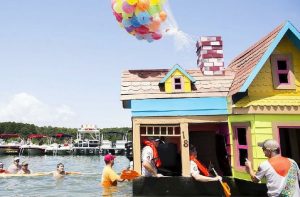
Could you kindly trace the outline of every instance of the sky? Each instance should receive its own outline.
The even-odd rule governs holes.
[[[218,1],[188,0],[168,0],[169,10],[168,15],[179,30],[192,39],[193,43],[180,49],[178,44],[183,40],[174,41],[175,36],[165,35],[160,40],[149,43],[145,41],[136,39],[119,26],[112,13],[111,0],[0,0],[0,122],[10,121],[35,124],[39,126],[52,126],[78,128],[82,124],[96,124],[99,128],[118,127],[131,127],[131,111],[123,109],[120,97],[121,71],[132,69],[171,69],[173,65],[178,64],[185,69],[197,69],[197,59],[195,45],[200,36],[222,36],[225,66],[229,64],[231,60],[282,23],[288,19],[299,31],[300,27],[300,0],[277,1],[271,0],[260,0],[242,1],[238,0]]]

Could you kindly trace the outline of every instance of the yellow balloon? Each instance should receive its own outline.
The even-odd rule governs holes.
[[[138,1],[139,0],[126,0],[129,5],[135,5]]]
[[[160,0],[150,0],[150,6],[154,5],[158,5],[160,2]]]
[[[113,10],[118,13],[122,13],[123,9],[122,11],[122,5],[121,1],[116,1],[114,5],[113,6]]]

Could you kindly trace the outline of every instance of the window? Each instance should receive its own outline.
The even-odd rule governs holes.
[[[245,166],[246,157],[247,159],[248,157],[248,151],[247,138],[246,133],[247,135],[247,129],[242,127],[238,127],[236,128],[237,144],[237,149],[238,155],[239,166]]]
[[[275,54],[277,55],[272,55],[271,60],[272,71],[274,88],[277,89],[295,89],[294,76],[292,70],[291,55],[281,55]]]
[[[249,154],[250,141],[249,143],[250,135],[250,124],[248,123],[235,123],[237,124],[233,124],[233,130],[234,140],[235,160],[235,165],[237,169],[242,170],[244,169],[245,165],[246,158],[250,158],[248,157],[252,155],[251,154]]]
[[[181,91],[183,89],[182,84],[182,77],[178,76],[180,77],[174,77],[174,91]]]
[[[180,136],[180,125],[141,125],[140,130],[141,137],[142,136]]]

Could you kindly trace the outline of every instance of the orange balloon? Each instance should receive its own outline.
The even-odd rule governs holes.
[[[140,10],[145,11],[149,9],[150,4],[150,0],[139,0],[137,4],[137,6]]]
[[[159,19],[154,18],[152,22],[147,26],[149,26],[149,30],[152,32],[156,32],[160,27],[160,25],[161,23]]]
[[[166,12],[162,11],[161,11],[159,15],[159,16],[161,20],[161,21],[165,21],[167,17],[167,16]]]

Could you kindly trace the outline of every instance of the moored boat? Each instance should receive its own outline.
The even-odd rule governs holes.
[[[99,155],[100,149],[100,130],[95,126],[97,125],[81,125],[81,128],[78,129],[77,134],[77,139],[74,140],[73,153],[77,155]]]
[[[72,141],[72,136],[67,134],[59,133],[51,137],[50,144],[51,145],[48,145],[45,151],[46,154],[49,155],[69,155],[73,153],[73,144],[71,143]],[[54,143],[51,143],[52,142]]]
[[[29,134],[27,138],[27,142],[28,144],[20,146],[20,154],[23,155],[28,155],[32,156],[41,155],[45,155],[45,151],[47,147],[45,144],[43,139],[48,138],[48,136],[40,134]],[[35,143],[33,142],[36,141]]]
[[[110,153],[116,155],[125,155],[125,149],[126,151],[125,145],[128,141],[127,140],[127,133],[120,132],[114,131],[110,131],[112,132],[103,132],[101,136],[101,140],[100,153],[103,155]],[[115,141],[110,141],[111,138],[116,139]],[[113,136],[115,137],[110,137]],[[104,139],[107,138],[109,139]]]
[[[22,143],[22,140],[20,139],[20,135],[16,134],[0,134],[0,155],[18,155],[19,153],[19,149]]]

